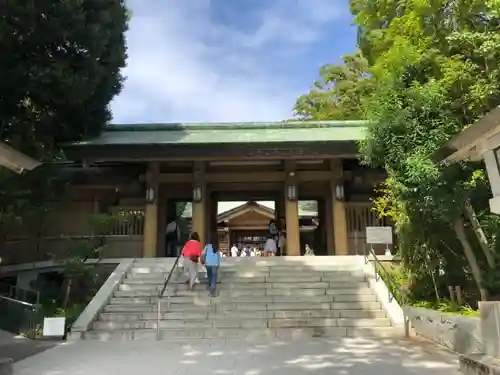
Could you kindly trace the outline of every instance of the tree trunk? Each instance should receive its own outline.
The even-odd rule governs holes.
[[[424,258],[425,267],[426,267],[428,272],[430,273],[433,284],[433,286],[436,297],[437,302],[440,303],[440,297],[439,292],[436,281],[433,269],[432,271],[428,263],[429,257],[429,255],[426,247],[426,254]]]
[[[475,234],[477,238],[483,252],[491,269],[495,267],[495,261],[493,253],[490,248],[488,241],[482,228],[481,227],[474,210],[469,200],[467,200],[465,204],[465,211],[468,219],[471,223]]]
[[[481,300],[487,300],[487,294],[486,290],[482,286],[482,274],[477,262],[477,260],[472,248],[467,238],[464,228],[464,222],[463,218],[460,218],[455,221],[454,226],[454,230],[457,237],[462,245],[465,255],[470,266],[471,271],[481,296]]]
[[[73,280],[71,278],[67,280],[65,295],[64,301],[63,304],[63,310],[66,312],[69,301],[70,296],[72,287]]]

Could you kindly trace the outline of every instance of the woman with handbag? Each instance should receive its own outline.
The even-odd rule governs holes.
[[[195,231],[190,235],[190,239],[187,241],[182,250],[183,264],[184,268],[186,271],[188,278],[189,279],[185,282],[189,284],[189,289],[192,291],[198,277],[197,266],[201,255],[202,249],[199,236]]]

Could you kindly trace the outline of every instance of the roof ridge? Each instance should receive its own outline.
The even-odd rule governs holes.
[[[296,120],[294,121],[270,122],[219,122],[197,123],[153,123],[131,124],[109,124],[105,126],[105,131],[157,131],[194,130],[221,130],[226,129],[230,130],[239,129],[294,129],[323,128],[360,127],[365,127],[368,121],[358,120],[334,121],[304,121]]]

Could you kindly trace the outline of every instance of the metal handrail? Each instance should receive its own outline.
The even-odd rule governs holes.
[[[157,299],[157,322],[156,326],[157,332],[157,340],[161,339],[160,338],[160,332],[161,304],[161,300],[173,274],[173,272],[177,266],[181,256],[182,252],[179,251],[179,254],[178,254],[176,259],[165,280],[162,288],[158,294]]]
[[[38,307],[39,306],[38,304],[34,304],[19,300],[12,298],[6,296],[0,295],[0,299],[2,299],[28,307],[34,308],[34,309]]]
[[[391,288],[388,288],[389,296],[389,302],[392,302],[394,298],[393,290],[397,290],[401,297],[401,308],[403,312],[403,317],[405,332],[405,336],[408,337],[409,335],[409,322],[404,310],[406,305],[406,290],[396,283],[394,279],[390,273],[378,258],[375,252],[372,248],[368,248],[369,254],[367,254],[365,246],[364,258],[365,256],[365,265],[370,261],[369,256],[370,253],[374,261],[373,265],[375,274],[375,280],[378,282],[380,279],[379,270],[382,270],[386,277],[384,281],[388,282],[391,286]]]
[[[33,302],[29,302],[29,298],[26,297],[30,294],[31,294],[35,296],[35,300],[34,304],[39,306],[40,300],[40,293],[39,291],[31,290],[20,288],[12,284],[9,288],[9,295],[8,297],[16,299],[16,300],[30,303],[34,303]],[[24,295],[24,299],[20,298],[21,295]]]

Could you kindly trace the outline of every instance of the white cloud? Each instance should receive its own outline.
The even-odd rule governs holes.
[[[123,92],[112,103],[115,123],[135,122],[248,121],[280,120],[290,117],[295,98],[300,94],[286,75],[269,68],[270,60],[283,58],[293,52],[299,53],[311,43],[320,38],[322,26],[345,13],[345,7],[334,6],[335,0],[267,0],[265,9],[258,9],[248,14],[237,13],[230,15],[231,23],[220,24],[214,16],[214,3],[222,5],[228,0],[129,0],[129,6],[133,12],[127,37],[129,60],[124,72],[126,80]],[[237,27],[238,23],[246,18],[253,20],[252,27]]]

